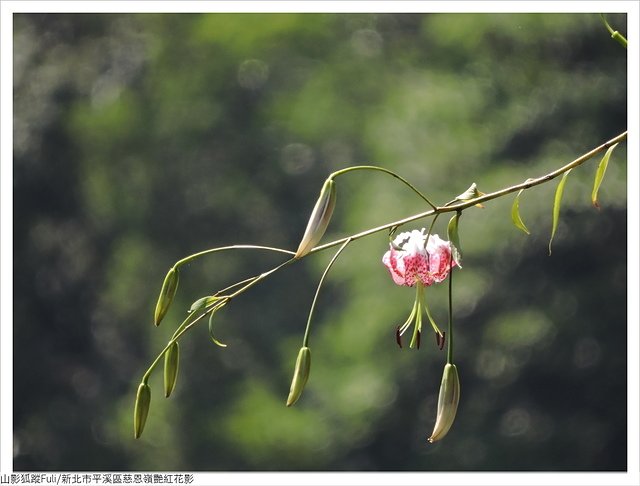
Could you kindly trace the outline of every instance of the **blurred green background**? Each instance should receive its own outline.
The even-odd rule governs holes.
[[[138,380],[195,299],[283,261],[276,253],[240,251],[206,257],[184,269],[176,302],[159,329],[151,325],[155,300],[166,270],[179,258],[203,249],[240,242],[295,248],[324,179],[332,170],[367,162],[396,170],[441,204],[476,182],[485,193],[546,173],[626,129],[626,51],[611,39],[596,14],[429,14],[425,15],[245,14],[23,14],[14,16],[14,464],[15,470],[138,470],[246,471],[257,470],[417,471],[626,470],[626,146],[615,151],[601,191],[602,211],[591,208],[590,192],[597,159],[574,171],[568,179],[553,256],[546,256],[555,181],[524,193],[520,213],[533,235],[527,237],[510,223],[512,195],[464,212],[460,231],[465,264],[454,281],[457,362],[463,391],[455,425],[443,442],[429,445],[444,357],[429,336],[419,351],[397,348],[393,333],[410,311],[415,291],[395,286],[380,260],[388,245],[385,232],[356,242],[340,257],[321,293],[311,339],[313,362],[311,377],[301,401],[290,409],[283,406],[316,283],[331,255],[328,251],[288,267],[234,301],[217,315],[217,337],[230,346],[221,349],[210,343],[205,325],[184,336],[178,388],[169,400],[163,399],[161,369],[150,379],[154,396],[146,429],[140,441],[132,438],[132,409]],[[428,209],[424,203],[395,180],[378,173],[353,173],[338,180],[338,205],[324,242]],[[446,285],[427,292],[436,320],[446,326]],[[614,27],[626,33],[626,16],[608,15]],[[443,236],[447,217],[435,229]],[[426,226],[426,220],[402,229]]]

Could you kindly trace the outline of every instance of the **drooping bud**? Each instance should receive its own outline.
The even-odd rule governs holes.
[[[157,327],[166,314],[172,302],[177,290],[179,281],[179,271],[174,267],[172,267],[167,274],[164,280],[158,300],[156,305],[154,317],[154,323]]]
[[[137,392],[134,410],[134,436],[136,439],[140,437],[144,428],[149,411],[151,395],[150,388],[147,383],[142,382],[139,386]]]
[[[176,384],[179,366],[179,346],[176,340],[168,349],[165,353],[164,370],[164,381],[165,397],[169,397],[174,389]]]
[[[448,363],[445,366],[439,393],[436,422],[432,434],[427,440],[432,443],[443,438],[448,432],[455,418],[460,396],[460,384],[457,369],[454,364]]]
[[[329,178],[324,183],[317,201],[312,212],[305,231],[294,258],[300,258],[309,253],[320,240],[324,234],[331,218],[336,202],[336,189],[334,180]]]
[[[294,404],[300,397],[309,376],[310,368],[310,348],[303,346],[300,350],[296,361],[294,373],[286,405],[288,407]]]

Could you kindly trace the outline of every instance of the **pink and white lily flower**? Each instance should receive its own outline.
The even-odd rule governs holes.
[[[398,344],[402,348],[401,337],[408,328],[415,322],[414,331],[410,346],[419,348],[423,313],[426,314],[436,334],[437,343],[441,350],[444,345],[444,333],[438,328],[430,314],[424,295],[424,287],[444,281],[453,267],[461,267],[457,251],[452,251],[453,246],[450,242],[442,240],[438,235],[429,235],[428,240],[424,229],[400,233],[390,244],[390,249],[384,255],[382,259],[383,264],[388,268],[392,278],[397,285],[416,287],[416,299],[411,313],[406,322],[397,329],[396,336]]]

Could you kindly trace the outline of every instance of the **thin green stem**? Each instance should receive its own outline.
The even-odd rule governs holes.
[[[425,201],[435,210],[436,206],[421,192],[405,179],[399,175],[392,171],[388,169],[376,166],[367,166],[354,166],[339,170],[333,173],[329,177],[330,179],[349,172],[357,170],[369,170],[380,171],[390,175],[398,179],[410,188]]]
[[[409,326],[410,326],[414,319],[416,315],[418,307],[418,299],[416,298],[411,312],[409,316],[403,325],[398,328],[398,332],[401,337]]]
[[[603,14],[601,12],[600,16],[605,26],[609,32],[609,33],[613,35],[614,31],[614,30],[610,25]]]
[[[620,43],[623,47],[627,48],[627,39],[621,34],[616,30],[613,29],[608,22],[605,17],[604,14],[600,14],[600,16],[605,26],[611,35],[611,39],[612,38]]]
[[[430,225],[429,229],[427,233],[425,242],[428,243],[429,238],[432,233],[433,228],[440,214],[441,213],[437,213],[434,217]]]
[[[232,246],[219,247],[206,250],[192,254],[178,261],[174,264],[174,268],[177,268],[182,265],[190,262],[200,257],[217,252],[238,249],[254,249],[272,251],[294,255],[295,252],[279,248],[257,245],[230,245]]]
[[[220,295],[220,294],[224,295],[224,292],[228,291],[234,288],[252,281],[259,277],[259,275],[255,276],[253,276],[243,280],[235,283],[216,292],[214,295]]]
[[[263,273],[256,277],[252,279],[246,279],[246,281],[250,281],[248,284],[240,288],[240,289],[228,296],[229,299],[233,298],[239,295],[258,283],[265,278],[273,273],[297,260],[294,257],[280,264],[274,268],[268,271]]]
[[[145,384],[148,380],[150,375],[162,358],[164,354],[174,342],[178,341],[182,335],[193,327],[193,326],[210,313],[227,304],[233,298],[247,290],[269,275],[273,273],[294,261],[294,259],[289,259],[272,269],[257,276],[245,280],[227,288],[232,288],[244,282],[251,282],[229,296],[223,297],[203,313],[195,319],[191,313],[178,327],[171,338],[149,367],[143,376],[142,381]],[[286,253],[294,254],[292,251]],[[225,249],[232,249],[230,247]]]
[[[627,138],[627,130],[608,141],[595,148],[556,170],[537,178],[531,178],[522,183],[507,187],[494,192],[485,194],[476,198],[456,204],[441,207],[413,215],[406,218],[363,231],[316,247],[310,251],[308,255],[328,249],[342,244],[347,240],[354,241],[359,239],[379,232],[388,230],[395,226],[399,226],[427,217],[448,212],[461,211],[477,204],[499,198],[509,194],[545,183],[561,175],[565,172],[573,168],[581,165],[603,151]]]
[[[454,339],[453,332],[453,318],[452,295],[452,286],[454,269],[452,268],[453,256],[453,252],[450,253],[449,265],[450,269],[448,291],[449,295],[448,308],[448,329],[449,335],[447,353],[447,363],[452,365],[453,361],[453,343]]]
[[[162,358],[167,350],[176,342],[177,342],[182,335],[191,328],[199,321],[209,313],[206,312],[194,319],[189,322],[192,316],[188,316],[178,328],[182,328],[180,332],[176,332],[172,338],[168,342],[152,363],[144,374],[142,378],[142,383],[147,383],[150,375]]]
[[[323,275],[322,275],[316,290],[309,313],[303,340],[303,346],[308,347],[309,338],[310,330],[310,326],[315,307],[319,294],[321,288],[323,284],[324,280],[330,269],[340,254],[351,241],[350,239],[347,239],[342,245],[333,257],[325,269]]]
[[[479,203],[495,199],[520,190],[543,184],[584,163],[603,151],[627,138],[627,130],[560,168],[538,178],[528,179],[522,183],[480,196],[476,198],[456,204],[437,207],[430,203],[433,209],[396,221],[361,232],[317,247],[311,250],[309,254],[319,252],[336,246],[342,245],[327,267],[321,279],[313,301],[305,333],[304,342],[308,343],[309,328],[312,315],[321,285],[328,271],[344,248],[353,241],[373,234],[423,218],[448,212],[461,211]],[[189,322],[192,317],[187,317],[180,326],[172,338],[158,355],[143,376],[142,382],[146,384],[151,373],[170,346],[208,314],[216,308],[215,304],[211,309]],[[174,266],[175,268],[207,254],[228,250],[239,249],[259,249],[295,255],[295,252],[278,248],[255,245],[233,245],[206,250],[186,257],[178,261]],[[297,259],[292,258],[266,272],[233,285],[226,289],[233,288],[245,282],[250,282],[232,294],[226,297],[225,303],[232,298],[244,292],[263,279]],[[450,294],[449,305],[449,329],[448,362],[452,362],[453,354],[452,309],[451,296],[453,268],[452,268],[449,283]],[[332,173],[334,177],[352,170],[368,169],[381,171],[397,177],[419,193],[416,189],[403,179],[390,171],[382,168],[371,166],[356,166]]]
[[[211,313],[216,311],[228,303],[229,299],[228,297],[223,297],[213,303],[209,308],[205,308],[204,316]],[[193,311],[178,327],[174,332],[171,339],[173,339],[177,336],[181,334],[182,330],[190,324],[195,318],[193,313],[198,311]]]
[[[441,331],[435,322],[430,312],[430,311],[426,298],[425,299],[423,295],[424,301],[423,299],[424,308],[425,312],[430,323],[435,332],[441,336],[442,336],[442,332]]]
[[[417,345],[418,334],[421,333],[422,321],[422,314],[423,310],[422,306],[424,297],[424,287],[421,281],[416,281],[416,302],[414,307],[416,312],[415,319],[414,331],[410,342],[409,347],[412,348]]]

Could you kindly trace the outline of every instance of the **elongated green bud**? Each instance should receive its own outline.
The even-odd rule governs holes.
[[[156,305],[154,317],[154,323],[157,327],[166,314],[172,302],[177,290],[179,281],[179,271],[174,267],[172,267],[167,274],[164,280],[158,300]]]
[[[165,353],[164,370],[164,381],[165,397],[169,397],[174,389],[176,384],[179,366],[179,346],[176,340],[168,349]]]
[[[456,366],[448,362],[445,366],[440,389],[437,408],[437,419],[432,434],[427,440],[432,443],[443,438],[448,432],[455,418],[460,396],[460,382]]]
[[[302,346],[300,350],[296,361],[294,373],[288,398],[287,399],[286,406],[288,407],[294,404],[300,397],[309,376],[310,368],[310,348]]]
[[[322,188],[318,199],[308,222],[305,232],[295,255],[295,258],[300,258],[310,252],[313,248],[321,239],[325,232],[331,218],[336,202],[336,189],[334,179],[327,179]]]
[[[144,428],[148,414],[150,405],[151,394],[150,387],[144,382],[139,385],[137,392],[134,410],[134,436],[136,439],[140,437]]]

